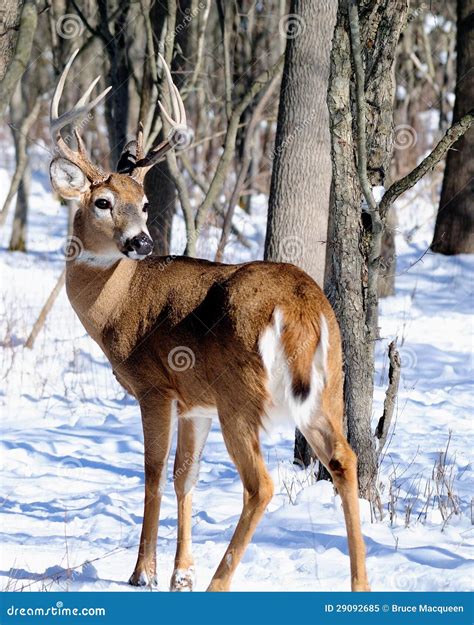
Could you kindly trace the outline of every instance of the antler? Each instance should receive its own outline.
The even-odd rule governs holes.
[[[171,149],[179,143],[179,137],[176,141],[176,133],[182,133],[187,134],[189,131],[186,124],[186,115],[184,105],[178,89],[172,79],[171,73],[169,68],[161,54],[158,54],[163,66],[166,80],[169,88],[171,105],[171,116],[166,110],[160,101],[157,102],[165,119],[171,127],[168,137],[157,146],[149,151],[144,157],[143,154],[143,128],[141,123],[138,125],[137,136],[136,140],[129,143],[125,148],[118,166],[118,171],[124,173],[128,173],[137,180],[142,181],[148,170],[152,167]]]
[[[98,95],[92,102],[88,103],[89,97],[100,78],[100,76],[94,79],[82,96],[71,110],[59,115],[59,104],[67,76],[74,60],[80,49],[76,49],[72,54],[67,63],[62,73],[57,85],[52,99],[50,113],[50,127],[52,139],[60,155],[66,158],[78,166],[90,180],[95,180],[105,177],[104,172],[89,159],[84,144],[77,128],[73,128],[77,143],[77,152],[69,147],[60,132],[63,127],[69,124],[76,122],[86,116],[105,96],[110,91],[111,87],[107,88]]]

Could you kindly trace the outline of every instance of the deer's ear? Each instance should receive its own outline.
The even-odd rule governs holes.
[[[50,165],[50,178],[53,189],[64,199],[79,199],[90,187],[90,183],[81,169],[75,164],[64,158],[55,158]]]

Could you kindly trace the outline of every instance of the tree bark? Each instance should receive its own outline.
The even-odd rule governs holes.
[[[329,125],[326,95],[329,70],[329,56],[335,13],[335,3],[331,0],[313,3],[302,0],[292,0],[289,13],[296,18],[295,24],[301,31],[296,37],[289,33],[285,56],[285,63],[282,82],[269,202],[267,232],[265,246],[265,259],[291,262],[303,268],[323,287],[331,174]]]
[[[27,149],[28,139],[27,135],[21,134],[26,130],[27,133],[30,128],[25,128],[25,123],[29,117],[26,113],[28,105],[25,89],[25,77],[16,87],[12,98],[10,110],[11,127],[15,150],[16,165],[22,169],[18,175],[18,180],[16,192],[16,202],[12,230],[9,245],[9,251],[26,251],[26,240],[28,205],[30,181],[30,171],[28,161],[28,154]]]
[[[474,253],[474,208],[473,203],[474,187],[474,129],[473,127],[462,136],[448,153],[435,229],[431,249],[436,252],[448,255],[464,253]],[[452,122],[456,122],[472,108],[474,99],[474,0],[457,0],[457,75],[455,104]]]
[[[2,72],[0,75],[0,119],[2,118],[13,94],[16,86],[26,69],[30,57],[33,40],[36,29],[38,16],[36,5],[34,0],[25,0],[22,10],[18,27],[19,31],[17,37],[9,36],[3,51],[2,68]],[[7,15],[11,15],[9,25],[10,29],[15,27],[15,18],[8,9],[7,4]],[[15,49],[13,55],[11,51],[13,39],[15,42]]]
[[[9,246],[9,251],[17,251],[26,252],[27,221],[29,191],[30,183],[30,169],[28,164],[25,168],[18,187],[12,231]]]
[[[110,29],[110,23],[109,4],[107,0],[97,0],[99,17],[98,32],[104,44],[104,49],[109,59],[109,69],[106,82],[113,87],[110,94],[105,100],[105,116],[109,136],[110,152],[110,165],[114,168],[117,164],[127,140],[127,129],[129,106],[129,84],[130,74],[128,48],[129,50],[128,18],[130,6],[130,0],[122,0],[119,11],[114,20],[114,33]]]
[[[22,6],[22,2],[18,0],[3,0],[2,7],[0,26],[1,31],[0,36],[0,81],[4,78],[6,71],[15,51],[15,48],[18,36],[20,22],[20,18]]]
[[[359,141],[365,141],[367,186],[384,184],[388,175],[392,146],[393,92],[393,63],[399,35],[407,8],[406,1],[370,0],[359,5],[360,34],[364,71],[362,102],[367,130],[362,138],[358,133],[359,129],[352,112],[360,110],[356,98],[347,1],[340,0],[332,47],[328,99],[331,132],[333,180],[329,230],[330,257],[327,293],[336,313],[342,333],[345,373],[345,411],[348,439],[358,457],[360,495],[372,498],[377,467],[377,460],[371,426],[374,365],[374,336],[376,329],[373,301],[369,301],[368,290],[377,296],[377,289],[369,283],[370,273],[377,270],[377,258],[373,258],[373,210],[369,203],[369,211],[362,210],[362,198],[360,160],[356,161],[355,154],[361,155]]]
[[[265,249],[265,258],[269,260],[291,262],[303,268],[323,288],[324,280],[331,172],[329,122],[326,96],[329,73],[329,60],[333,27],[336,15],[336,3],[332,0],[311,3],[300,0],[292,0],[287,20],[288,26],[284,71],[281,87],[277,131],[274,150],[272,155],[274,159],[270,191]],[[295,439],[294,458],[306,466],[310,464],[313,453],[302,434],[297,429]]]
[[[172,223],[176,205],[176,187],[170,171],[168,161],[164,160],[151,169],[145,179],[145,190],[150,203],[148,222],[150,233],[154,241],[154,250],[156,254],[165,255],[170,254]],[[164,53],[172,69],[174,82],[180,89],[183,84],[183,74],[175,74],[178,69],[181,73],[185,68],[185,63],[188,56],[189,31],[185,21],[186,12],[190,7],[190,1],[186,0],[180,3],[179,7],[167,1],[157,0],[151,7],[150,16],[154,37],[155,46],[159,40],[160,35],[170,10],[176,12],[170,24],[168,19]],[[171,40],[169,36],[170,28],[176,32],[175,37]],[[180,52],[173,60],[173,52],[176,45]],[[161,132],[156,141],[158,144],[162,139]]]
[[[378,294],[379,298],[389,297],[395,294],[396,253],[395,242],[396,215],[392,209],[387,216],[384,233],[382,239],[382,247],[379,279],[378,288]]]

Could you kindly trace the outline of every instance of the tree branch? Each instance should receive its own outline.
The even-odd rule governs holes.
[[[217,0],[217,5],[220,25],[222,36],[223,53],[224,63],[224,74],[225,96],[225,108],[227,120],[230,120],[232,112],[232,77],[230,55],[230,43],[229,20],[228,11],[233,10],[231,2],[224,4],[223,0]]]
[[[434,167],[444,158],[448,151],[456,141],[466,133],[474,122],[474,108],[448,129],[445,135],[427,157],[424,158],[418,166],[405,176],[391,185],[387,191],[385,192],[379,205],[381,215],[385,216],[389,208],[400,195],[414,186],[428,171]]]
[[[43,97],[37,97],[34,105],[29,114],[26,116],[21,124],[20,128],[16,128],[11,125],[12,131],[17,130],[19,135],[17,141],[17,161],[15,171],[13,175],[8,193],[0,213],[0,225],[3,225],[7,217],[11,201],[18,190],[21,181],[25,172],[28,162],[27,146],[28,138],[28,134],[31,128],[38,116]]]
[[[401,360],[397,349],[396,340],[390,343],[388,351],[389,361],[389,373],[388,375],[389,381],[384,402],[384,407],[383,414],[378,423],[375,433],[375,437],[379,439],[377,454],[379,456],[384,448],[392,420],[399,386],[401,367]]]
[[[368,330],[374,339],[377,334],[378,284],[379,264],[382,247],[383,226],[378,205],[373,194],[367,171],[367,141],[366,118],[365,79],[360,40],[360,32],[357,0],[349,0],[348,10],[352,55],[355,72],[356,92],[357,138],[357,168],[360,185],[368,207],[368,211],[371,217],[372,227],[368,265],[367,305],[366,322]]]
[[[282,55],[272,68],[261,73],[245,96],[236,107],[233,111],[228,125],[225,139],[223,152],[218,163],[215,173],[206,196],[198,210],[196,216],[196,230],[200,230],[204,221],[208,211],[215,201],[221,188],[231,162],[240,118],[244,111],[254,98],[265,86],[279,72],[283,65],[284,57]]]
[[[227,210],[224,214],[224,218],[221,235],[218,245],[215,258],[216,262],[222,262],[224,252],[231,229],[235,208],[240,196],[242,187],[248,172],[251,159],[251,149],[254,137],[254,130],[261,118],[262,113],[270,98],[279,80],[279,73],[275,75],[266,87],[265,91],[252,113],[245,135],[242,151],[242,162],[240,170],[230,198]]]
[[[195,88],[202,63],[203,57],[205,38],[205,32],[208,20],[211,4],[210,0],[205,0],[205,5],[201,15],[198,19],[197,48],[196,59],[192,76],[187,87],[187,91],[190,92]]]

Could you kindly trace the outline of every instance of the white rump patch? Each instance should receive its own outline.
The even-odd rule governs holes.
[[[314,355],[311,373],[310,391],[308,397],[304,400],[294,395],[292,385],[292,378],[290,369],[291,355],[286,355],[284,351],[281,337],[283,325],[283,314],[280,309],[275,308],[272,321],[261,334],[259,341],[259,349],[268,378],[267,387],[270,399],[265,412],[270,426],[280,422],[287,422],[292,419],[299,429],[303,430],[310,424],[316,413],[320,402],[320,397],[326,381],[327,361],[327,356],[329,344],[329,335],[327,321],[322,313],[320,319],[321,336]]]

